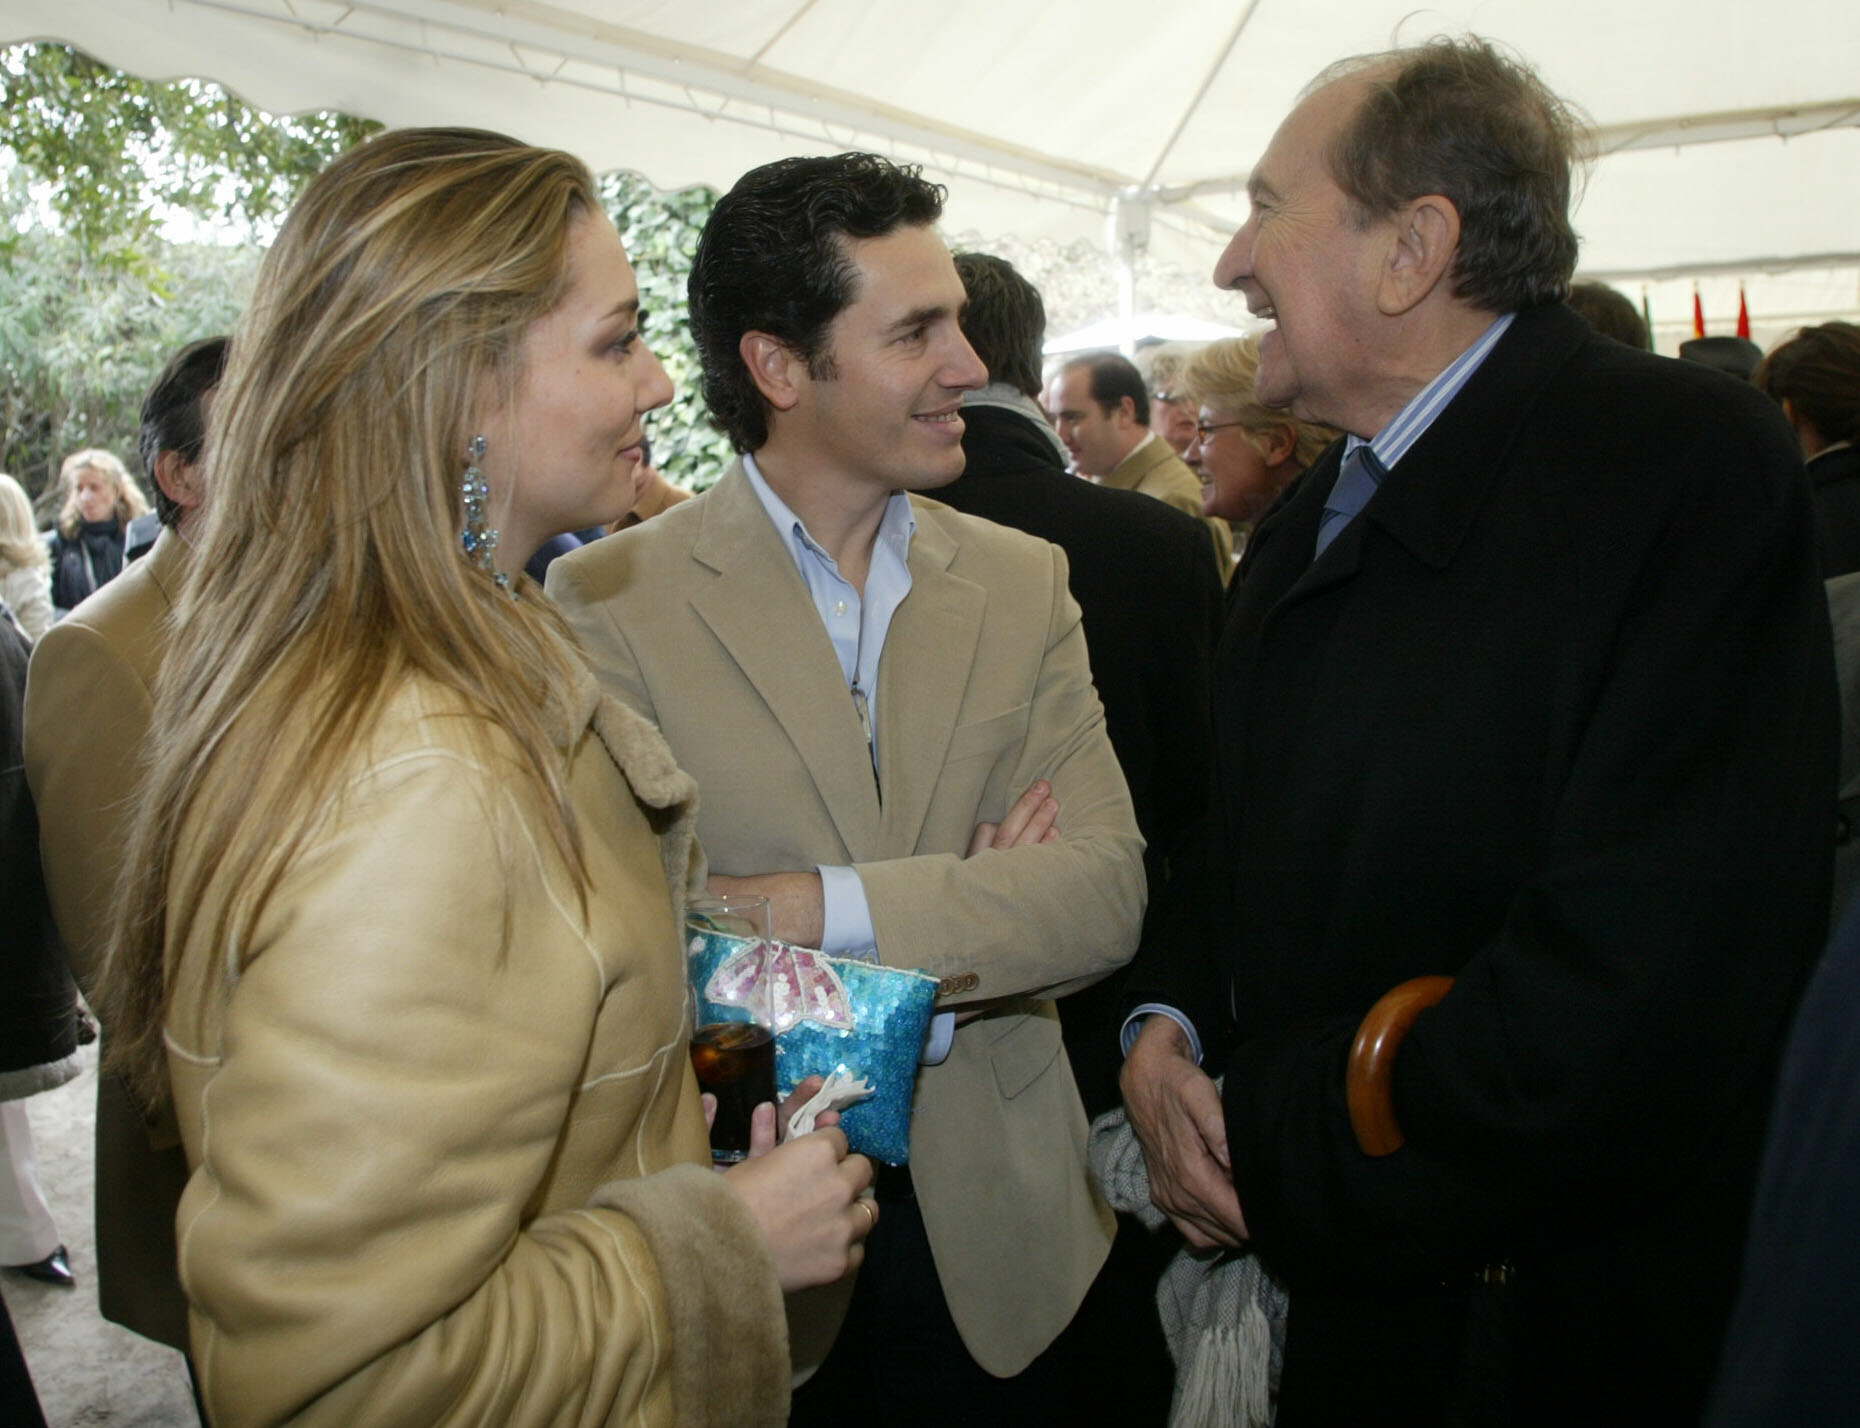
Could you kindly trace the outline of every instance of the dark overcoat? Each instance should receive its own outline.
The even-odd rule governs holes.
[[[0,1100],[20,1099],[63,1083],[78,1074],[72,1058],[77,1046],[76,994],[50,912],[39,856],[37,816],[24,771],[22,755],[23,696],[30,646],[11,619],[0,614]]]
[[[1474,1271],[1494,1260],[1514,1263],[1515,1395],[1499,1422],[1695,1422],[1727,1316],[1780,1037],[1825,930],[1836,753],[1836,695],[1807,485],[1788,427],[1762,395],[1717,373],[1599,340],[1563,306],[1529,310],[1319,561],[1311,553],[1341,443],[1284,496],[1250,542],[1216,655],[1214,817],[1198,893],[1175,904],[1178,992],[1207,1030],[1225,1099],[1235,1186],[1259,1250],[1288,1283],[1292,1306],[1280,1423],[1451,1421],[1463,1405]],[[1345,1055],[1364,1012],[1397,982],[1432,972],[1458,978],[1446,1001],[1423,1015],[1397,1060],[1396,1107],[1409,1144],[1383,1160],[1356,1149],[1343,1100]],[[1220,972],[1195,981],[1195,953],[1212,940]],[[1504,1383],[1503,1354],[1472,1355]]]
[[[1813,490],[1818,542],[1820,547],[1824,577],[1830,579],[1860,570],[1860,447],[1846,446],[1820,453],[1807,463]]]
[[[1171,861],[1204,814],[1211,761],[1208,680],[1223,591],[1208,555],[1208,533],[1199,522],[1145,494],[1102,487],[1067,474],[1050,440],[1023,413],[979,404],[963,408],[965,472],[955,483],[926,493],[955,509],[1039,536],[1063,548],[1068,560],[1068,588],[1080,607],[1095,688],[1104,707],[1106,730],[1130,790],[1137,825],[1146,840],[1145,867],[1152,898],[1166,882]],[[1086,1109],[1093,1116],[1118,1104],[1118,1030],[1125,1008],[1125,972],[1121,971],[1059,1002],[1065,1040]]]

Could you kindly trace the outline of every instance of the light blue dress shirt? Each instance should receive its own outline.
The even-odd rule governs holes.
[[[1363,465],[1376,489],[1465,386],[1512,323],[1516,314],[1507,313],[1494,320],[1481,336],[1425,386],[1368,442],[1353,434],[1346,437],[1343,462]],[[1201,1062],[1204,1049],[1194,1026],[1179,1009],[1158,1003],[1144,1003],[1132,1011],[1121,1027],[1120,1041],[1123,1054],[1128,1055],[1147,1015],[1164,1015],[1175,1021],[1186,1035],[1195,1061]],[[1327,518],[1334,510],[1342,512],[1342,520],[1320,520],[1319,554],[1373,496],[1373,489],[1361,497],[1326,509]],[[1365,463],[1354,455],[1365,444],[1375,460]]]
[[[866,734],[874,779],[878,779],[878,679],[883,648],[893,616],[913,587],[907,557],[917,521],[907,495],[900,491],[890,496],[876,536],[863,593],[842,575],[834,558],[810,535],[802,521],[770,487],[751,456],[744,455],[744,469],[749,482],[791,554],[830,639]],[[869,905],[855,867],[818,865],[823,901],[822,951],[876,962],[878,953]],[[947,1057],[953,1035],[954,1014],[940,1013],[932,1020],[922,1057],[924,1064],[937,1064]]]

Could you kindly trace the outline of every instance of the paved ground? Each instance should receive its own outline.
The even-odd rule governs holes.
[[[76,1290],[63,1290],[0,1272],[6,1303],[22,1343],[50,1428],[198,1428],[181,1355],[102,1320],[97,1308],[93,1245],[92,1163],[96,1045],[81,1049],[85,1073],[66,1086],[26,1101],[46,1193],[79,1280]]]

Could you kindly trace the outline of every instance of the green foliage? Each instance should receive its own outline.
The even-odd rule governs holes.
[[[381,126],[370,121],[331,112],[279,118],[252,108],[217,86],[190,78],[167,83],[149,82],[105,66],[69,46],[34,43],[0,47],[0,144],[13,158],[8,187],[36,183],[34,193],[95,263],[141,271],[148,261],[147,244],[168,218],[185,213],[205,222],[242,227],[253,237],[269,234],[304,183],[332,158]]]
[[[715,191],[701,186],[663,194],[635,174],[615,172],[601,179],[602,200],[613,218],[637,273],[643,306],[650,315],[644,332],[677,390],[672,403],[647,419],[655,463],[672,481],[693,490],[705,489],[721,476],[734,455],[728,441],[713,424],[699,392],[697,355],[686,321],[686,285],[701,230],[717,200]]]
[[[0,467],[20,479],[30,494],[48,490],[66,453],[91,445],[113,450],[134,471],[139,408],[146,390],[172,352],[188,341],[230,330],[250,288],[260,254],[255,249],[151,243],[144,249],[159,280],[88,262],[78,239],[40,231],[16,236],[11,253],[0,267]]]
[[[153,83],[116,71],[62,44],[0,46],[0,463],[34,492],[45,489],[68,451],[94,445],[116,451],[133,470],[139,407],[147,387],[174,349],[195,338],[231,330],[253,281],[260,249],[302,186],[332,158],[380,126],[339,113],[275,118],[200,80]],[[162,229],[182,215],[245,242],[237,246],[165,242]]]
[[[333,112],[282,118],[253,109],[215,85],[193,80],[155,84],[107,67],[64,45],[19,44],[0,48],[0,464],[36,492],[45,488],[66,452],[91,444],[113,449],[135,470],[134,447],[141,396],[170,353],[188,340],[233,329],[270,235],[303,185],[335,156],[381,126]],[[601,194],[635,264],[649,318],[646,336],[678,389],[674,402],[649,420],[656,462],[675,482],[700,490],[720,476],[733,453],[710,421],[699,394],[696,355],[684,320],[686,281],[699,234],[717,196],[703,187],[663,195],[633,174],[603,178]],[[234,247],[168,243],[159,234],[175,215],[186,215],[244,243]]]

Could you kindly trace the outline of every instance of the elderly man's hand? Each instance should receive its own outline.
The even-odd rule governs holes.
[[[1193,1248],[1237,1247],[1249,1237],[1233,1185],[1219,1088],[1193,1061],[1183,1030],[1167,1017],[1153,1014],[1146,1020],[1121,1073],[1120,1083],[1129,1121],[1144,1151],[1154,1205],[1166,1213]]]

